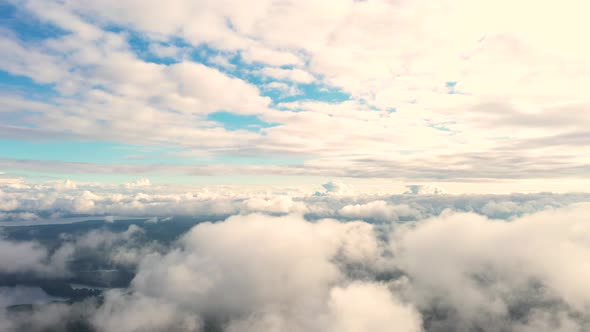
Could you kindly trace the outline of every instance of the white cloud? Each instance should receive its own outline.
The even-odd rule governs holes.
[[[9,274],[19,274],[19,273],[52,277],[57,276],[62,276],[67,275],[66,262],[71,253],[70,249],[66,247],[51,253],[43,246],[37,242],[16,241],[12,241],[0,238],[0,273]]]
[[[36,243],[0,241],[1,252],[20,259],[3,261],[0,267],[14,271],[43,271],[54,262],[64,261],[83,248],[111,253],[112,262],[137,266],[137,274],[128,290],[108,290],[102,304],[51,305],[35,311],[29,319],[32,331],[61,325],[71,317],[86,318],[100,331],[129,331],[198,330],[204,326],[221,328],[225,331],[389,331],[393,325],[404,331],[527,331],[550,330],[569,332],[588,330],[590,293],[585,286],[590,275],[590,229],[587,222],[590,205],[586,203],[569,204],[580,198],[574,195],[515,195],[510,196],[396,195],[376,200],[369,196],[306,196],[291,201],[320,204],[335,211],[356,204],[359,210],[374,206],[385,208],[399,206],[402,199],[411,207],[432,215],[427,219],[402,223],[373,225],[363,221],[340,221],[332,219],[305,220],[301,215],[272,216],[267,214],[236,215],[219,222],[201,222],[166,249],[137,240],[147,234],[135,225],[121,233],[95,231],[82,235],[64,236],[66,250],[57,256]],[[496,207],[489,211],[492,201],[500,205],[502,213],[517,216],[523,213],[520,204],[531,208],[524,215],[506,220],[493,220],[473,212],[458,212],[452,210],[498,212]],[[0,327],[21,325],[25,316],[7,316],[0,310]],[[147,194],[137,194],[139,200],[150,199]]]
[[[206,223],[197,225],[181,239],[179,248],[165,255],[149,255],[140,265],[132,287],[135,295],[125,297],[119,307],[132,309],[132,313],[109,309],[121,301],[116,292],[107,296],[105,309],[99,313],[101,322],[118,322],[117,326],[138,326],[135,309],[147,302],[154,308],[163,306],[163,314],[153,315],[151,325],[166,328],[185,321],[178,317],[170,318],[172,312],[196,319],[227,322],[227,331],[256,331],[262,329],[276,331],[288,329],[294,331],[356,331],[364,328],[385,330],[393,324],[399,324],[409,331],[420,331],[420,315],[394,297],[385,285],[370,282],[347,284],[345,276],[335,262],[364,264],[375,258],[379,251],[370,225],[362,223],[340,223],[331,219],[312,224],[297,216],[273,217],[255,214],[247,216],[234,216],[221,223]],[[373,305],[380,307],[369,309]]]
[[[107,292],[104,304],[93,318],[94,326],[98,327],[100,331],[111,331],[115,330],[123,332],[142,331],[162,331],[172,329],[183,331],[197,331],[201,326],[198,317],[192,317],[180,312],[174,304],[165,302],[158,299],[136,295],[129,297],[117,290]]]
[[[421,317],[415,310],[409,306],[405,306],[392,296],[388,289],[383,285],[371,283],[354,283],[343,288],[336,288],[332,290],[330,300],[330,307],[334,322],[328,331],[344,331],[348,332],[363,331],[390,331],[394,326],[396,330],[402,331],[415,332],[422,331],[421,324]]]
[[[424,309],[432,308],[437,298],[444,297],[444,306],[457,312],[448,318],[452,326],[490,326],[485,330],[498,330],[511,324],[510,312],[521,310],[534,316],[541,311],[551,314],[562,307],[543,307],[544,300],[562,302],[564,310],[572,312],[585,311],[590,300],[589,294],[583,290],[582,284],[590,270],[585,262],[590,252],[584,241],[587,237],[586,216],[588,205],[581,205],[572,208],[542,212],[510,221],[491,221],[473,214],[452,214],[422,222],[394,233],[393,244],[397,264],[412,280],[410,294],[413,303]]]
[[[353,195],[355,191],[354,190],[354,186],[350,185],[338,180],[334,180],[321,185],[326,190],[325,194],[330,195]],[[320,195],[323,193],[319,193]]]
[[[364,220],[375,220],[387,222],[399,221],[402,218],[420,219],[420,211],[406,204],[394,205],[382,200],[376,200],[365,204],[355,204],[347,205],[338,210],[338,215],[348,218],[352,218]]]
[[[77,183],[71,180],[67,179],[62,182],[55,185],[55,188],[58,189],[69,190],[78,188],[77,187]]]
[[[243,202],[243,210],[246,212],[257,212],[280,213],[302,213],[306,211],[305,203],[299,202],[295,202],[291,197],[287,196],[276,196],[269,199],[255,197],[247,200]]]
[[[151,185],[151,181],[150,180],[146,178],[143,178],[126,184],[125,186],[128,188],[142,187],[146,187]]]
[[[554,194],[550,193],[495,195],[470,195],[394,194],[356,187],[341,181],[333,181],[323,184],[324,190],[315,193],[311,185],[306,189],[280,186],[270,190],[258,187],[228,186],[212,186],[208,188],[194,185],[163,185],[136,186],[140,183],[147,184],[144,179],[132,185],[122,184],[77,183],[76,188],[64,190],[61,181],[51,181],[38,184],[20,181],[16,188],[12,183],[0,184],[0,225],[48,224],[77,222],[92,217],[109,222],[127,218],[134,219],[163,221],[167,218],[178,216],[218,219],[230,215],[257,212],[271,214],[286,214],[293,213],[304,214],[310,218],[341,217],[347,219],[358,219],[389,223],[401,221],[417,220],[439,215],[445,210],[473,212],[495,219],[510,219],[548,209],[564,207],[576,203],[590,201],[588,194]]]
[[[438,195],[446,193],[443,189],[435,186],[423,185],[409,185],[405,187],[408,189],[404,194],[413,195]]]
[[[301,65],[302,63],[301,59],[297,56],[292,53],[283,51],[278,51],[258,46],[250,46],[244,50],[241,54],[242,58],[247,62],[260,62],[269,65],[273,66],[294,65]],[[302,77],[305,75],[303,73]]]

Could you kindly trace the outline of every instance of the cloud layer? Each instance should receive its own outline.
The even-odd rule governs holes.
[[[523,203],[490,203],[507,197],[428,195],[421,198],[414,195],[404,195],[356,205],[349,204],[333,211],[335,218],[306,218],[301,214],[270,209],[262,213],[250,213],[246,204],[243,211],[222,221],[199,223],[167,247],[141,240],[144,233],[140,226],[131,226],[124,232],[93,231],[63,239],[70,258],[91,251],[108,252],[113,263],[133,265],[136,272],[129,288],[106,291],[103,303],[87,301],[70,305],[56,304],[37,307],[32,319],[26,320],[17,313],[4,313],[9,329],[32,331],[69,322],[81,321],[99,331],[216,331],[392,331],[529,331],[550,330],[570,332],[587,330],[590,317],[590,293],[584,291],[586,280],[590,277],[587,217],[590,210],[588,203],[576,202],[522,212],[523,207],[556,198],[550,195],[537,195]],[[54,257],[66,257],[47,253],[39,243],[3,241],[4,252],[11,257],[26,251],[19,265],[2,264],[5,270],[48,273],[42,267],[57,267]],[[364,198],[357,196],[313,196],[317,201],[345,200],[341,205]],[[501,205],[502,217],[492,214],[487,218],[482,211],[492,211],[492,204]],[[413,198],[412,205],[395,205],[391,200],[402,197]],[[450,203],[463,205],[463,210],[446,207]],[[483,207],[466,212],[468,204]],[[408,210],[421,213],[409,217]]]
[[[208,174],[274,174],[459,180],[565,178],[587,178],[589,159],[578,152],[588,145],[588,98],[585,92],[590,81],[589,50],[582,41],[589,24],[582,15],[589,5],[580,0],[556,3],[485,1],[477,5],[464,0],[418,1],[261,1],[245,6],[241,1],[172,1],[164,5],[156,1],[86,1],[74,2],[29,0],[8,2],[0,40],[3,51],[0,64],[8,88],[0,97],[3,138],[15,140],[46,139],[86,142],[116,142],[132,149],[127,157],[87,161],[72,153],[65,158],[43,158],[11,152],[0,159],[2,169],[57,173],[178,174],[189,176]],[[232,119],[215,119],[217,112],[231,113]]]

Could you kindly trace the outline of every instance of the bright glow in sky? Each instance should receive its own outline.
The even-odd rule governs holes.
[[[569,191],[586,189],[590,183],[590,93],[590,46],[587,41],[589,2],[581,0],[550,1],[466,0],[382,0],[212,1],[190,0],[153,1],[117,0],[9,0],[0,2],[0,172],[37,181],[65,179],[87,182],[125,182],[148,177],[155,183],[178,183],[250,185],[316,185],[333,178],[346,179],[358,188],[386,186],[402,190],[407,183],[439,184],[452,192]]]

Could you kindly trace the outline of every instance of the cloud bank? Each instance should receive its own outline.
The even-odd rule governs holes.
[[[88,301],[72,305],[55,305],[40,307],[35,311],[46,327],[80,318],[98,331],[211,331],[220,329],[224,331],[442,331],[583,331],[588,329],[590,298],[585,286],[590,275],[587,218],[590,208],[586,202],[537,212],[509,220],[489,218],[477,213],[446,210],[440,215],[416,221],[373,224],[363,221],[339,221],[335,219],[306,220],[302,215],[241,214],[219,222],[199,223],[166,250],[147,249],[137,257],[136,274],[128,289],[107,290],[102,305]],[[77,247],[111,246],[113,239],[127,239],[142,230],[132,227],[121,235],[90,234],[76,240]],[[27,325],[13,314],[6,319],[17,331]],[[132,248],[124,246],[116,250],[120,254]]]
[[[0,98],[1,137],[21,143],[31,140],[48,140],[65,153],[56,159],[11,150],[0,158],[0,167],[8,171],[96,174],[181,174],[186,177],[205,174],[294,175],[333,177],[394,177],[411,181],[515,179],[585,179],[589,174],[590,159],[578,152],[590,145],[587,86],[590,82],[590,48],[583,43],[588,2],[580,0],[558,2],[483,0],[477,4],[464,0],[362,1],[260,0],[246,6],[242,1],[177,0],[166,2],[109,1],[9,0],[3,7],[6,18],[2,23],[0,68],[5,89]],[[116,143],[131,151],[121,157],[119,145],[111,146],[108,156],[69,154],[59,140],[81,143],[83,151],[92,151],[98,146],[88,142]],[[231,115],[230,120],[214,119],[220,111]],[[43,153],[43,147],[33,144],[28,146]]]

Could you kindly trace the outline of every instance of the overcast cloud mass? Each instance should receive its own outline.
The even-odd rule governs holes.
[[[0,332],[554,332],[590,332],[590,116],[590,47],[587,41],[589,2],[581,0],[548,1],[516,0],[214,0],[0,0]]]

